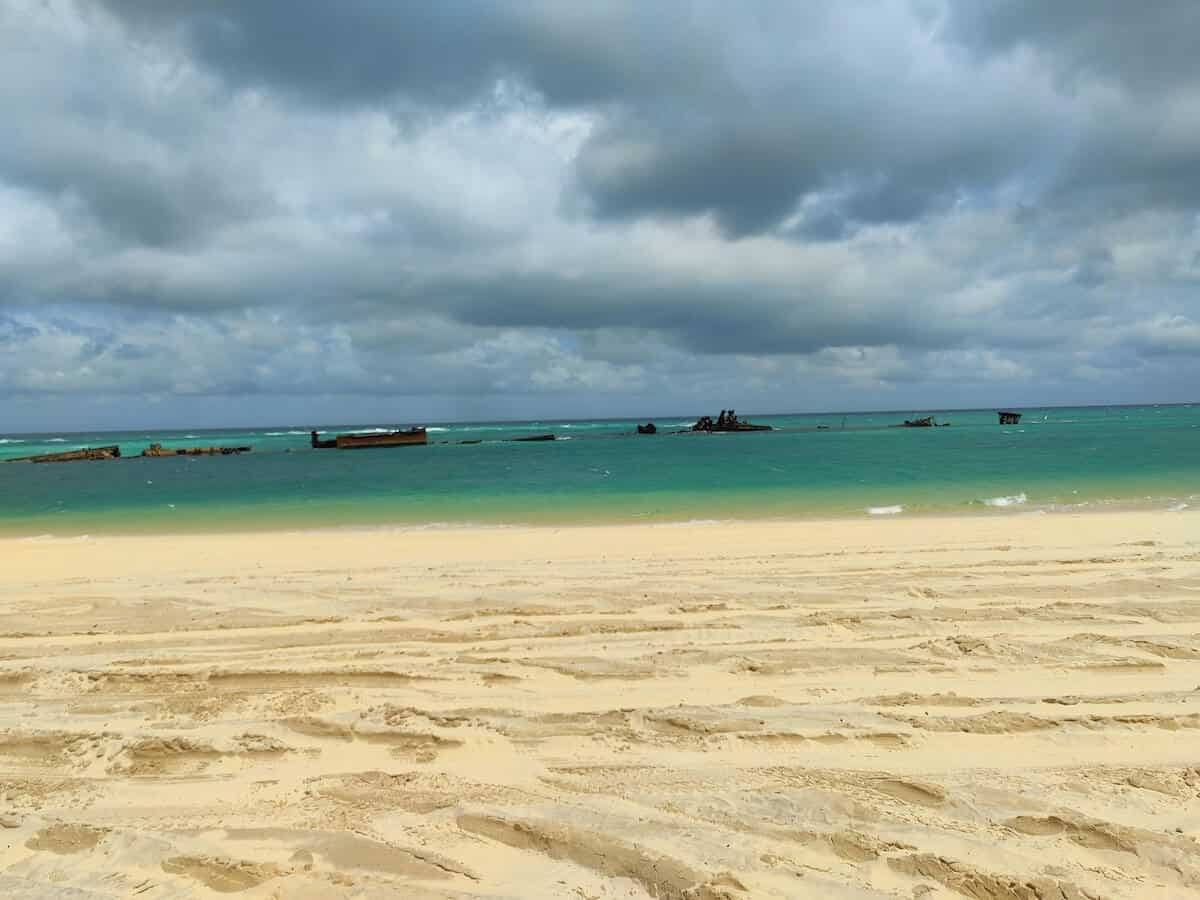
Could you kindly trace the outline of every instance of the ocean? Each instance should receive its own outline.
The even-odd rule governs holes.
[[[632,419],[461,423],[389,422],[316,426],[324,433],[429,425],[429,446],[349,451],[309,449],[309,425],[219,429],[0,435],[0,459],[117,443],[125,458],[116,461],[0,465],[0,534],[28,536],[382,526],[564,524],[929,515],[942,513],[1053,514],[1087,509],[1158,508],[1183,511],[1200,500],[1200,406],[1194,405],[1024,409],[1020,425],[1000,426],[995,410],[740,416],[775,428],[773,432],[741,434],[672,433],[695,420],[684,415],[657,419],[658,435],[638,436]],[[136,458],[151,441],[169,446],[251,445],[250,454],[224,457]],[[931,413],[951,427],[919,429],[893,427],[905,419]],[[555,433],[555,442],[513,444],[511,437]]]

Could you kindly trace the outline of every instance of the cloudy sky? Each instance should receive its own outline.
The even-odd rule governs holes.
[[[306,0],[0,0],[0,430],[83,427],[710,413],[729,404],[748,412],[1200,400],[1200,2],[1076,0],[754,2]]]

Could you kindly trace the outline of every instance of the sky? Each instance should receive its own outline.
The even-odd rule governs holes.
[[[742,413],[1200,401],[1200,4],[1192,0],[999,0],[967,4],[925,0],[490,2],[466,0],[210,0],[0,0],[0,432],[72,428],[709,414],[732,405]]]

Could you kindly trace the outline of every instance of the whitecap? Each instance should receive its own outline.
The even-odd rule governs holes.
[[[66,442],[65,438],[57,437],[46,440],[47,443],[60,442]]]
[[[26,442],[22,439],[14,439],[0,438],[0,444],[12,444],[23,443]]]
[[[905,508],[901,505],[895,505],[891,506],[870,507],[866,510],[869,515],[893,515],[902,513]]]
[[[990,498],[983,500],[984,504],[991,507],[1005,507],[1024,504],[1027,502],[1027,495],[1023,492],[1015,495],[1003,496]]]
[[[1184,502],[1178,502],[1168,507],[1168,511],[1173,512],[1181,512],[1189,508],[1189,504]]]
[[[434,427],[426,427],[426,432],[446,432],[451,429],[444,427]]]

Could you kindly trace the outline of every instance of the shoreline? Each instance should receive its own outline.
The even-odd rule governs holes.
[[[905,523],[948,520],[975,521],[1150,514],[1177,516],[1200,511],[1195,494],[1186,498],[1158,498],[1146,502],[1118,500],[1085,501],[1070,507],[1049,508],[1026,503],[998,504],[973,503],[957,508],[926,509],[894,508],[863,509],[841,514],[821,512],[782,515],[657,518],[635,515],[623,520],[606,517],[534,521],[434,521],[424,522],[348,521],[298,526],[282,518],[257,523],[232,521],[218,526],[202,520],[188,524],[105,527],[80,526],[78,531],[17,530],[13,523],[0,523],[0,543],[16,541],[110,539],[136,539],[148,537],[197,537],[227,535],[252,536],[290,534],[460,533],[577,529],[666,528],[755,525],[802,526],[844,523]]]
[[[115,547],[129,550],[143,544],[167,555],[199,546],[253,556],[255,548],[305,546],[317,552],[390,545],[472,549],[490,545],[530,546],[545,538],[556,546],[629,547],[645,539],[649,548],[661,543],[671,546],[690,539],[690,533],[739,541],[774,540],[799,534],[817,546],[852,544],[862,539],[885,546],[902,546],[952,535],[951,544],[1006,537],[1015,543],[1036,543],[1051,536],[1068,544],[1074,531],[1089,536],[1116,531],[1146,529],[1168,532],[1180,540],[1191,536],[1200,507],[1178,511],[1163,509],[1094,509],[1050,514],[1009,509],[989,510],[971,514],[927,514],[776,519],[723,519],[652,522],[529,524],[348,525],[327,527],[250,530],[196,531],[66,535],[43,534],[22,536],[0,535],[0,552],[21,548]],[[1184,542],[1200,544],[1199,530],[1194,540]]]

